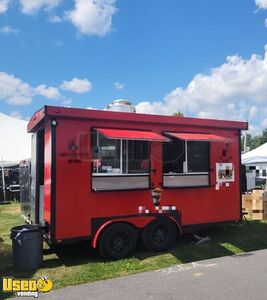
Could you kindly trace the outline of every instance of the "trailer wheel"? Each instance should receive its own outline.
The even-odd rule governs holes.
[[[154,252],[158,252],[165,251],[170,248],[172,244],[174,244],[175,241],[177,236],[177,229],[175,225],[172,221],[167,218],[157,218],[151,222],[146,226],[142,232],[142,240],[144,244],[148,251]]]
[[[137,237],[137,233],[135,229],[129,225],[122,223],[117,223],[112,225],[111,225],[101,234],[98,246],[99,251],[101,255],[105,258],[116,259],[120,259],[131,255],[134,251],[136,247]]]

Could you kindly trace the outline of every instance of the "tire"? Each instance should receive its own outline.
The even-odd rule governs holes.
[[[135,229],[128,224],[120,223],[115,224],[111,225],[101,234],[98,246],[99,251],[102,257],[110,259],[119,259],[127,257],[131,255],[135,251],[137,239],[137,233]]]
[[[166,218],[157,218],[151,222],[146,226],[142,232],[142,240],[147,250],[151,252],[160,252],[168,250],[174,243],[176,239],[177,235],[177,228],[176,226],[170,219]]]

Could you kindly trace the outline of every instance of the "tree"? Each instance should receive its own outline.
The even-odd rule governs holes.
[[[265,129],[264,129],[260,138],[260,143],[261,145],[267,142],[267,128]]]
[[[184,114],[182,112],[178,111],[179,112],[174,112],[176,113],[172,114],[172,116],[179,117],[184,117]]]
[[[246,146],[250,148],[250,150],[252,150],[267,142],[267,128],[265,129],[264,129],[261,135],[252,136],[251,134],[247,134]],[[242,144],[242,151],[243,149],[244,141],[244,137],[243,135],[241,140]]]
[[[256,148],[260,146],[261,144],[261,136],[259,135],[260,136],[255,136],[252,138],[250,148],[251,150]]]

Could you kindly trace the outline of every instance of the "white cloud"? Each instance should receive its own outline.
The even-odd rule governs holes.
[[[20,31],[20,30],[17,29],[10,26],[4,26],[0,28],[0,33],[3,34],[7,35],[11,34],[15,34],[15,35],[21,32]]]
[[[61,0],[19,0],[21,7],[22,12],[26,14],[34,14],[38,13],[41,9],[49,10],[54,8],[60,4]]]
[[[116,11],[115,4],[116,0],[75,0],[75,5],[74,9],[66,12],[66,19],[73,23],[78,29],[80,33],[87,35],[97,35],[102,36],[106,34],[111,30],[112,26],[112,18]]]
[[[61,96],[59,91],[58,88],[54,87],[47,87],[46,85],[42,84],[35,88],[36,93],[48,99],[52,99],[57,100],[55,99],[60,99]]]
[[[259,7],[257,8],[266,9],[267,9],[267,0],[255,0],[256,7],[257,6]]]
[[[60,86],[61,89],[74,92],[77,93],[81,93],[90,92],[92,88],[92,83],[87,79],[80,79],[76,77],[69,81],[65,81],[65,79],[62,84]]]
[[[13,104],[19,105],[30,104],[34,95],[34,91],[32,87],[28,84],[15,77],[14,76],[4,72],[0,72],[0,99],[5,99],[8,103]]]
[[[65,100],[61,101],[61,105],[66,106],[64,107],[69,107],[72,102],[72,100],[70,99],[63,99]]]
[[[248,115],[248,120],[253,120],[257,115],[259,111],[258,112],[258,107],[254,105],[252,105],[249,110]]]
[[[261,123],[261,127],[264,129],[267,128],[267,118],[266,118],[264,119],[263,119]]]
[[[122,90],[124,88],[124,84],[119,82],[114,82],[113,84],[114,88],[118,90]]]
[[[18,111],[12,111],[10,114],[11,117],[18,119],[23,119],[23,118],[20,112]]]
[[[0,0],[0,14],[6,12],[8,9],[10,4],[10,0]]]
[[[73,9],[66,11],[63,17],[55,14],[53,9],[63,2],[62,0],[16,0],[20,3],[21,12],[25,14],[32,15],[37,14],[41,10],[49,13],[48,21],[52,23],[58,23],[62,22],[64,18],[70,22],[78,29],[79,33],[87,35],[96,35],[103,36],[107,34],[112,28],[112,19],[117,10],[115,5],[117,0],[73,0],[74,5]],[[0,14],[5,12],[10,8],[10,3],[15,0],[0,0]],[[6,33],[15,33],[14,31],[10,31]]]
[[[23,82],[21,79],[17,78],[13,75],[5,72],[0,72],[0,100],[4,100],[8,103],[14,105],[27,105],[31,103],[34,96],[42,96],[48,99],[60,100],[62,98],[57,88],[53,87],[47,87],[46,85],[42,84],[36,87],[33,87],[27,83]]]
[[[248,59],[244,59],[236,55],[227,57],[226,62],[220,66],[212,69],[209,74],[197,74],[185,89],[178,87],[165,96],[163,101],[153,102],[143,101],[136,106],[137,112],[171,115],[177,111],[181,111],[187,116],[193,116],[207,118],[242,120],[248,119],[254,127],[261,126],[261,122],[266,114],[267,106],[267,51],[263,57],[254,54]]]
[[[54,87],[41,84],[35,87],[25,82],[11,74],[4,72],[0,72],[0,100],[3,100],[12,105],[26,105],[30,104],[35,96],[41,96],[47,99],[52,100],[56,100],[61,101],[61,104],[66,106],[71,104],[72,100],[65,97],[60,93],[59,88],[63,90],[79,93],[89,92],[92,88],[92,83],[87,79],[80,79],[76,78],[76,77],[69,81],[65,81],[58,87]]]
[[[48,21],[52,23],[61,23],[62,21],[61,17],[60,17],[57,15],[53,15],[49,17]]]
[[[25,96],[21,95],[15,95],[13,96],[12,96],[7,99],[7,103],[9,104],[16,105],[29,105],[32,101],[32,97]]]
[[[249,132],[252,136],[259,135],[262,133],[262,129],[264,129],[259,125],[249,124]]]

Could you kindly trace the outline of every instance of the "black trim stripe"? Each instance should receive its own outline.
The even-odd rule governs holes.
[[[51,200],[50,198],[51,204],[51,235],[50,239],[52,244],[56,243],[56,237],[55,239],[56,233],[56,125],[53,125],[52,122],[57,120],[54,120],[56,119],[50,120],[51,136]]]

